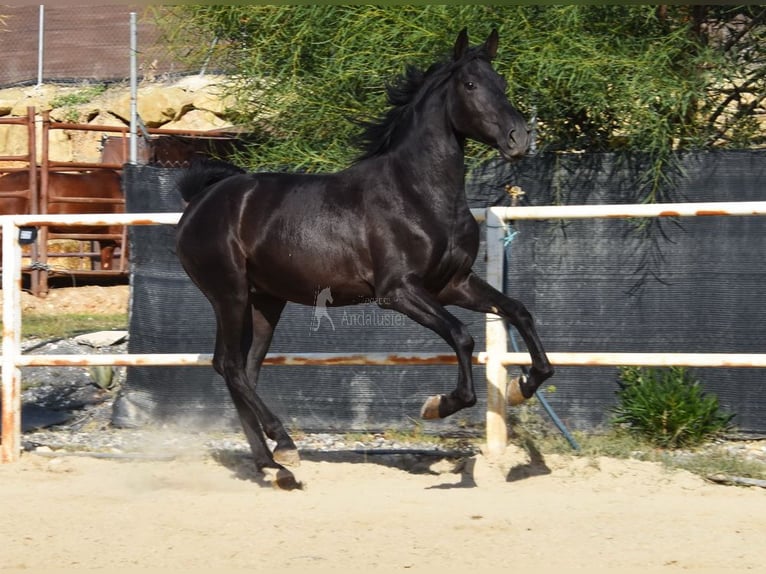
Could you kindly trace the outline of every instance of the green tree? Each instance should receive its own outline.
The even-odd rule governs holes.
[[[333,170],[345,165],[354,157],[353,137],[358,131],[353,119],[370,119],[385,110],[385,85],[408,64],[428,66],[439,53],[447,54],[458,30],[467,25],[474,41],[482,40],[493,26],[500,30],[501,48],[496,68],[508,78],[510,99],[529,116],[537,116],[540,150],[574,150],[591,151],[640,150],[658,158],[653,191],[661,185],[661,168],[672,150],[719,146],[741,147],[765,142],[758,121],[766,90],[763,39],[765,7],[573,5],[527,6],[446,5],[404,6],[310,5],[304,6],[236,5],[232,6],[181,6],[163,10],[161,20],[173,45],[185,48],[188,56],[230,75],[237,98],[237,119],[253,126],[261,138],[249,162],[260,168],[286,165],[311,170]],[[481,160],[488,152],[477,147],[468,151]]]

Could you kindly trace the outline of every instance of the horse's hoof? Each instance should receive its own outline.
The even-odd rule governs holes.
[[[421,418],[428,420],[436,419],[441,418],[439,412],[439,407],[441,403],[442,397],[439,395],[428,397],[421,409]]]
[[[295,478],[292,472],[283,468],[277,469],[265,468],[261,470],[266,480],[272,484],[276,488],[287,491],[303,489],[303,484]]]
[[[289,448],[287,449],[276,449],[273,453],[274,460],[279,464],[292,467],[296,467],[300,465],[300,458],[298,450],[293,448]]]
[[[506,389],[506,395],[507,403],[511,406],[516,406],[522,404],[526,399],[522,393],[520,384],[521,380],[521,377],[515,377],[508,382]]]
[[[303,490],[303,484],[294,477],[293,473],[286,469],[279,469],[276,474],[276,479],[274,483],[276,487],[282,490]]]

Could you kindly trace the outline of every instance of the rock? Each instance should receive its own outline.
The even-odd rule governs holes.
[[[37,112],[51,110],[56,99],[71,93],[77,92],[80,88],[69,86],[61,86],[50,84],[45,84],[40,86],[34,86],[26,88],[18,95],[20,96],[10,110],[9,115],[16,116],[24,116],[27,112],[27,107],[33,106],[39,111]]]
[[[160,127],[169,122],[177,119],[184,113],[192,109],[192,98],[187,92],[179,88],[173,87],[148,86],[139,88],[137,98],[137,109],[138,113],[147,127]],[[114,108],[110,112],[128,122],[130,118],[130,94],[126,93],[114,101]]]
[[[223,117],[230,109],[234,108],[236,102],[234,96],[226,94],[225,87],[218,85],[212,85],[197,93],[192,102],[195,109],[208,111]]]
[[[49,130],[49,149],[48,154],[50,160],[58,162],[69,162],[73,160],[73,152],[71,136],[66,130]],[[42,151],[41,146],[38,152],[38,157],[41,157]],[[42,144],[42,138],[38,138],[38,146]]]
[[[83,131],[73,132],[73,160],[79,162],[95,163],[106,162],[102,155],[102,151],[103,145],[102,140],[104,136],[109,137],[118,137],[121,135],[117,132]],[[100,111],[86,123],[91,126],[127,127],[125,123],[119,118],[106,110]],[[126,138],[125,151],[126,156],[112,163],[124,163],[127,159],[128,144]]]
[[[127,331],[116,330],[112,331],[102,331],[84,334],[74,337],[74,340],[79,344],[87,345],[96,348],[107,347],[115,345],[123,342],[127,339],[128,333]]]
[[[233,126],[223,118],[234,104],[234,98],[226,96],[225,77],[196,75],[183,78],[174,83],[145,83],[140,86],[138,94],[138,112],[146,127],[160,127],[199,131],[221,130]],[[76,117],[76,123],[122,127],[130,124],[130,94],[128,85],[112,86],[86,103],[59,106],[52,110],[52,104],[63,95],[82,92],[82,86],[51,85],[0,89],[0,116],[27,116],[27,106],[35,106],[37,111],[50,110],[53,121],[71,121]],[[97,163],[101,162],[101,136],[105,133],[75,130],[50,130],[51,158],[56,161],[71,161]],[[27,154],[27,127],[14,125],[0,125],[0,155],[22,156]],[[37,153],[40,153],[41,131],[38,123],[37,136]]]
[[[0,155],[9,156],[19,156],[27,154],[28,144],[27,127],[18,125],[0,125]]]
[[[173,85],[188,92],[200,93],[209,90],[215,90],[226,84],[227,80],[226,76],[211,74],[197,74],[185,76],[176,81]]]
[[[9,115],[19,101],[25,100],[25,91],[29,88],[16,87],[0,91],[0,116]],[[24,110],[24,115],[26,114],[26,110]]]
[[[101,110],[88,121],[89,125],[116,127],[126,127],[126,125],[121,118],[105,110]],[[112,135],[114,135],[111,131]]]
[[[72,414],[58,410],[34,404],[24,404],[22,407],[22,429],[24,433],[33,430],[66,423],[72,419]]]
[[[188,112],[176,121],[169,122],[162,127],[166,129],[205,131],[224,128],[233,125],[223,120],[211,112],[197,109]]]

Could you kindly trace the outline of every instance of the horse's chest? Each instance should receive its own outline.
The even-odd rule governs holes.
[[[474,220],[465,224],[456,226],[448,231],[439,243],[440,248],[433,253],[431,273],[433,277],[447,280],[452,277],[469,271],[472,267],[478,253],[479,241],[479,230]]]

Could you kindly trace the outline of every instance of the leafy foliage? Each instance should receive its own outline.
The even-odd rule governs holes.
[[[65,93],[55,97],[50,101],[50,106],[54,108],[59,107],[76,106],[74,105],[84,104],[89,102],[106,91],[107,86],[103,84],[96,84],[87,86],[74,92]]]
[[[679,367],[665,369],[622,367],[620,371],[620,388],[618,392],[619,404],[616,408],[614,422],[619,425],[624,425],[628,431],[639,435],[658,446],[672,448],[697,445],[715,436],[728,428],[733,415],[721,413],[717,397],[705,393],[699,384],[686,369]]]
[[[107,86],[103,84],[94,84],[83,88],[74,92],[66,93],[53,98],[50,103],[52,108],[64,108],[63,121],[76,122],[80,120],[80,111],[75,107],[77,106],[91,102],[92,100],[106,91]]]
[[[448,52],[459,29],[467,25],[474,41],[483,40],[492,27],[500,29],[501,49],[496,68],[508,78],[510,99],[527,115],[538,117],[539,149],[596,151],[639,150],[657,158],[647,199],[652,201],[663,182],[662,174],[672,150],[716,146],[738,147],[766,143],[758,122],[766,93],[766,49],[763,41],[766,7],[756,6],[537,5],[517,6],[458,5],[388,6],[330,5],[194,5],[162,9],[160,13],[171,44],[184,49],[187,57],[233,76],[238,97],[238,119],[259,129],[261,140],[249,162],[262,168],[288,165],[313,170],[338,169],[356,156],[351,141],[357,126],[349,119],[377,116],[385,107],[385,85],[408,64],[428,66],[436,54]],[[482,160],[489,152],[484,148],[470,148],[468,154]]]

